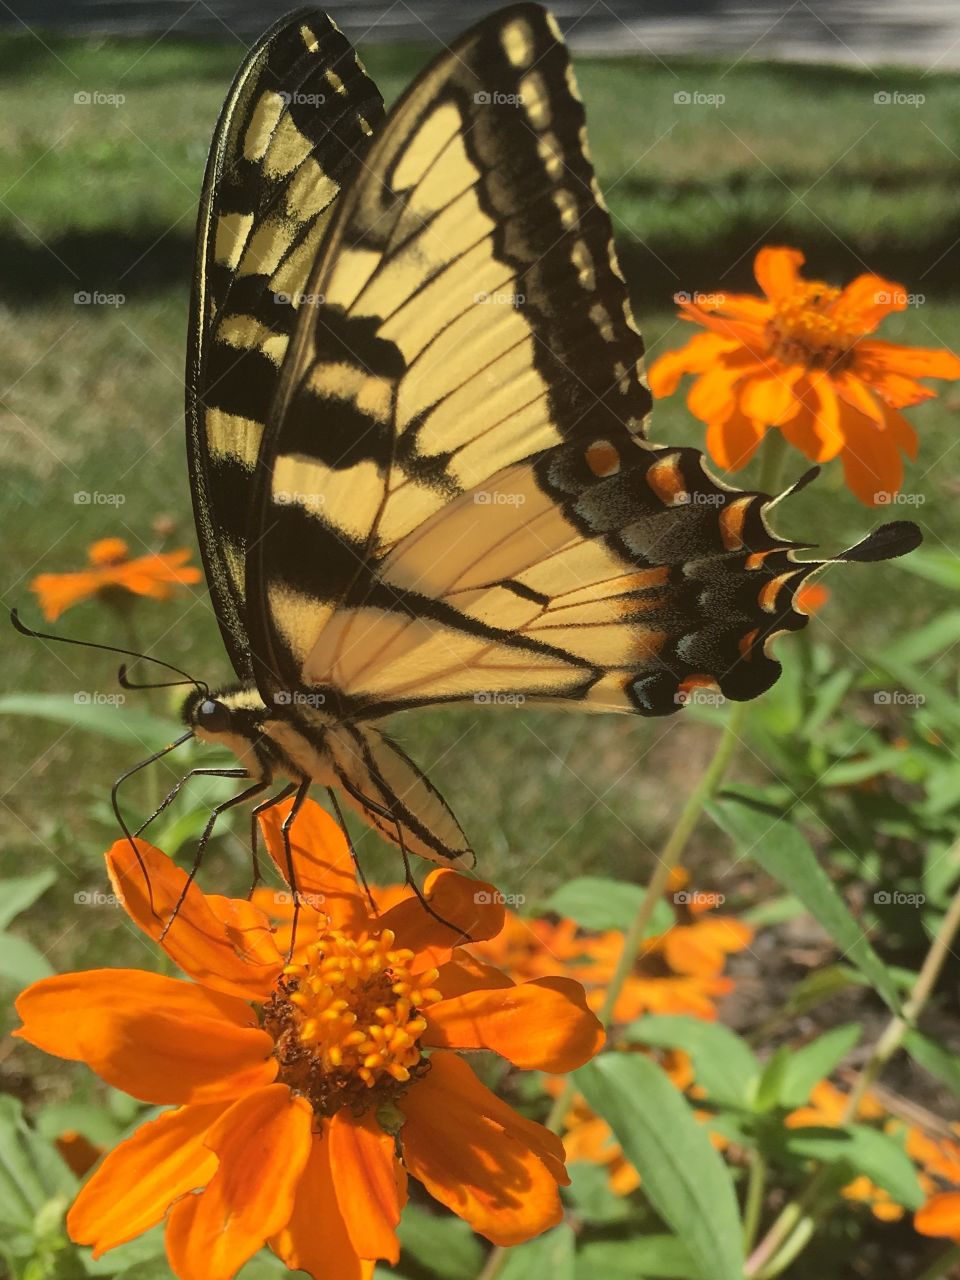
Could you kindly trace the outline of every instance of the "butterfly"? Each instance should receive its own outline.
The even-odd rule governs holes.
[[[824,561],[804,561],[769,526],[770,497],[729,487],[709,474],[697,449],[653,445],[646,435],[652,400],[643,376],[643,348],[614,249],[611,223],[588,156],[583,104],[557,23],[539,5],[519,4],[486,17],[429,65],[389,113],[345,37],[327,15],[304,9],[279,22],[251,51],[232,86],[215,132],[201,199],[187,372],[187,435],[193,505],[210,594],[238,683],[215,693],[201,686],[185,701],[185,724],[197,738],[230,747],[251,785],[220,809],[286,784],[253,812],[292,794],[285,835],[311,785],[328,787],[342,823],[339,799],[401,850],[445,865],[471,859],[471,846],[445,800],[379,722],[397,711],[448,703],[517,700],[568,710],[664,715],[676,711],[699,684],[741,701],[762,694],[780,674],[769,643],[806,623],[796,591]],[[868,561],[904,553],[920,539],[913,524],[883,526],[838,559]]]

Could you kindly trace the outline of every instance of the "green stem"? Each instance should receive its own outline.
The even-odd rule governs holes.
[[[960,1261],[960,1245],[953,1245],[935,1259],[932,1264],[916,1280],[946,1280],[953,1273],[953,1269]]]
[[[960,926],[960,887],[942,920],[901,1013],[892,1017],[878,1038],[847,1099],[840,1121],[844,1125],[856,1119],[862,1101],[901,1045],[906,1032],[914,1025],[933,992]],[[770,1280],[781,1273],[805,1246],[825,1206],[818,1193],[829,1170],[821,1165],[812,1175],[804,1191],[784,1209],[748,1261],[745,1271],[748,1280]],[[960,856],[960,839],[952,847],[949,857]],[[807,1215],[806,1210],[814,1201],[819,1201]]]
[[[759,1149],[755,1148],[749,1152],[748,1177],[743,1216],[744,1251],[748,1253],[752,1248],[758,1231],[765,1189],[767,1168],[765,1160]]]

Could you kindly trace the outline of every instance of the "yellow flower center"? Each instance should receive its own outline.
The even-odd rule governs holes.
[[[813,369],[827,369],[838,373],[848,362],[853,346],[865,331],[861,316],[848,308],[838,308],[834,305],[843,290],[819,281],[800,282],[791,295],[777,306],[765,329],[772,356],[786,364],[800,364]]]
[[[309,946],[300,962],[288,964],[264,1013],[264,1025],[275,1041],[280,1070],[278,1078],[307,1099],[318,1113],[328,1115],[347,1105],[356,1113],[392,1104],[427,1067],[419,1040],[427,1024],[420,1011],[443,997],[432,985],[438,977],[436,968],[413,974],[414,951],[396,947],[393,931],[354,937],[331,927]]]

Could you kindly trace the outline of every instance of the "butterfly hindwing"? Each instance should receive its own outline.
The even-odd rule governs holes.
[[[359,64],[348,41],[324,13],[304,9],[283,19],[255,45],[236,77],[215,131],[201,197],[187,373],[188,454],[198,535],[216,612],[233,665],[242,679],[253,675],[245,619],[244,560],[251,482],[265,424],[285,351],[335,197],[360,160],[383,113],[381,97]]]

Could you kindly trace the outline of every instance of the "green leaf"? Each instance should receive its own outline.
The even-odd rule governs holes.
[[[147,751],[158,749],[183,733],[183,727],[176,722],[160,718],[138,709],[99,702],[75,702],[75,695],[40,693],[20,693],[0,697],[0,714],[29,716],[32,720],[41,719],[67,725],[123,742],[135,744]]]
[[[584,928],[596,930],[617,929],[626,930],[632,922],[647,891],[640,885],[600,877],[586,876],[572,879],[560,886],[544,903],[544,909],[574,920]],[[673,918],[666,903],[660,903],[661,911],[655,915],[650,933],[661,932],[672,923]]]
[[[653,1061],[642,1055],[612,1052],[602,1055],[573,1074],[588,1104],[608,1122],[628,1158],[641,1174],[645,1193],[659,1216],[685,1241],[701,1275],[712,1280],[742,1280],[744,1262],[738,1208],[731,1175],[682,1095]]]
[[[699,1280],[701,1275],[686,1245],[674,1236],[663,1234],[617,1240],[603,1240],[589,1241],[579,1247],[576,1262],[576,1280],[681,1280]],[[547,1276],[531,1275],[530,1280],[550,1280]]]
[[[788,1050],[785,1069],[781,1078],[778,1101],[784,1108],[797,1108],[806,1103],[814,1086],[829,1075],[859,1040],[862,1028],[860,1023],[851,1023],[834,1028],[802,1048]]]
[[[772,1054],[765,1064],[756,1088],[754,1103],[754,1109],[761,1113],[772,1110],[778,1106],[791,1051],[788,1046],[782,1045]]]
[[[788,995],[783,1011],[786,1018],[793,1018],[809,1012],[831,998],[855,985],[864,985],[867,981],[861,973],[851,967],[840,964],[833,964],[809,974],[796,984]]]
[[[889,660],[898,663],[921,663],[952,648],[960,635],[960,609],[938,614],[930,623],[918,628],[906,628],[899,638],[889,640],[886,644],[880,661],[884,666]]]
[[[165,1276],[169,1280],[172,1274],[166,1260],[164,1238],[165,1226],[160,1223],[134,1239],[109,1250],[98,1259],[93,1259],[92,1250],[85,1248],[78,1250],[86,1273],[93,1276],[125,1276],[132,1280],[151,1280],[155,1277]],[[252,1280],[252,1276],[248,1278],[245,1270],[241,1273],[245,1280]]]
[[[796,1128],[783,1131],[785,1148],[794,1154],[829,1164],[844,1162],[857,1174],[862,1174],[887,1191],[897,1203],[910,1210],[918,1209],[925,1198],[915,1167],[901,1145],[892,1137],[876,1129],[857,1124],[839,1128]]]
[[[506,1262],[499,1273],[500,1280],[528,1280],[532,1277],[541,1277],[545,1280],[575,1280],[575,1237],[572,1229],[566,1222],[561,1224],[533,1240],[509,1250]]]
[[[915,1030],[907,1030],[902,1045],[914,1060],[951,1089],[955,1094],[960,1095],[960,1057],[950,1052],[930,1038]]]
[[[0,976],[21,988],[41,979],[52,975],[55,971],[43,955],[28,941],[10,933],[0,933]]]
[[[584,1161],[574,1161],[566,1166],[571,1180],[569,1187],[563,1188],[564,1199],[570,1203],[581,1218],[590,1223],[605,1224],[623,1221],[636,1213],[636,1209],[628,1198],[611,1190],[606,1169],[602,1166]]]
[[[453,1216],[430,1213],[410,1203],[405,1209],[398,1230],[398,1234],[403,1252],[414,1262],[441,1280],[473,1280],[482,1267],[484,1256],[482,1246],[465,1222]]]
[[[856,965],[892,1011],[898,1012],[900,1004],[896,986],[890,974],[850,913],[836,889],[818,862],[807,840],[789,820],[758,806],[747,797],[739,796],[711,804],[708,809],[715,821],[734,841],[739,852],[751,857],[786,889],[802,901],[812,916],[822,925],[842,953]]]
[[[724,1025],[682,1015],[650,1015],[638,1019],[626,1027],[623,1035],[627,1040],[657,1047],[681,1049],[690,1054],[697,1083],[705,1089],[710,1099],[716,1104],[744,1108],[749,1107],[752,1090],[760,1074],[760,1064],[747,1043]]]
[[[26,1124],[19,1101],[8,1095],[0,1095],[0,1225],[31,1232],[36,1214],[58,1193],[73,1193],[76,1181],[56,1151]]]
[[[0,930],[5,929],[16,916],[30,907],[56,880],[57,874],[53,868],[46,868],[38,873],[28,877],[12,877],[0,881]]]

